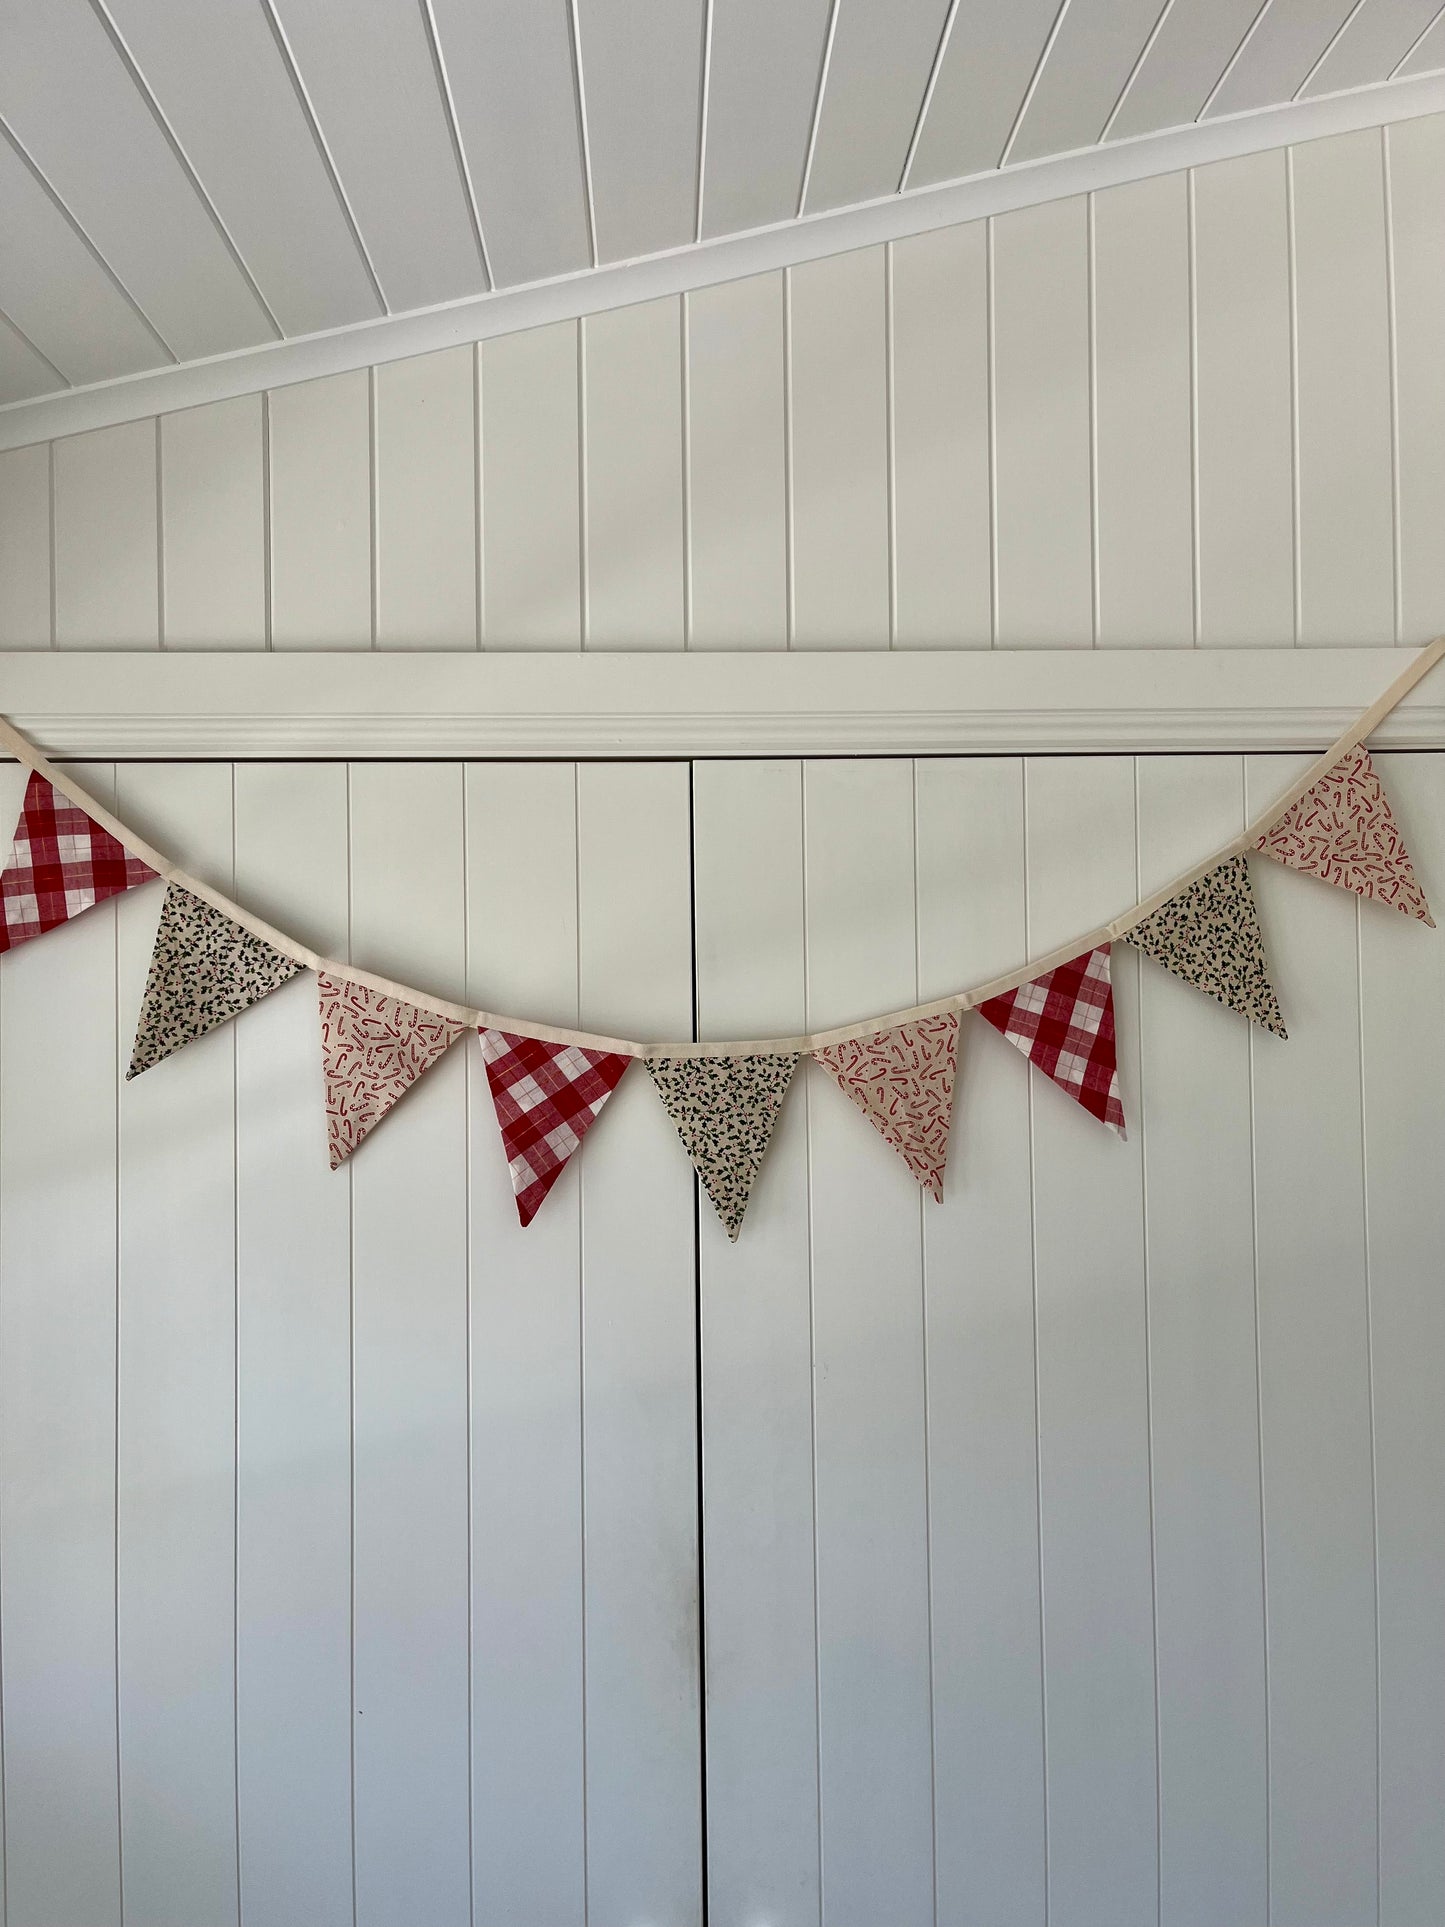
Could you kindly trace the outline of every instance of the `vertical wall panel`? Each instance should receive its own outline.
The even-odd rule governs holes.
[[[885,327],[885,251],[878,246],[788,269],[790,314],[789,393],[793,559],[793,642],[796,647],[885,647],[889,637],[889,512]]]
[[[895,640],[896,646],[989,646],[992,617],[987,233],[985,223],[974,223],[900,241],[891,246],[891,347]]]
[[[276,390],[268,396],[269,416],[272,636],[275,648],[366,648],[373,637],[371,425],[368,375],[364,369]]]
[[[583,1489],[580,1338],[582,1158],[573,1158],[530,1227],[520,1227],[480,1048],[467,1039],[474,1141],[471,1156],[472,1591],[473,1817],[476,1920],[497,1927],[534,1916],[562,1927],[579,1927],[585,1917]],[[466,772],[468,891],[468,997],[488,1007],[566,1024],[577,1023],[576,771],[569,764],[473,765]],[[610,1110],[597,1121],[598,1132],[611,1128]]]
[[[1208,646],[1287,646],[1295,637],[1292,351],[1286,158],[1278,151],[1215,164],[1193,172],[1199,604],[1199,643]]]
[[[581,639],[578,325],[570,321],[484,342],[482,349],[482,510],[485,640],[492,648],[578,648]]]
[[[54,443],[55,640],[60,647],[155,647],[158,639],[158,598],[156,422],[145,419],[64,439]]]
[[[3,1621],[4,1803],[8,1921],[15,1927],[120,1927],[115,1644],[116,1017],[114,908],[104,904],[70,925],[7,955],[0,981],[0,1058],[5,1076],[0,1141],[0,1512],[4,1533],[0,1604]],[[11,822],[24,788],[21,770],[0,769],[0,805]],[[114,793],[109,769],[78,767],[72,773],[104,800]]]
[[[119,1100],[117,1390],[117,1631],[122,1870],[125,1917],[167,1927],[238,1921],[234,1696],[235,1365],[234,1030],[209,1035],[123,1086]],[[129,765],[118,776],[116,814],[143,834],[155,823],[155,840],[196,873],[227,889],[233,868],[231,771],[222,764]],[[124,1071],[149,963],[162,892],[152,887],[125,895],[118,909],[118,1067]]]
[[[700,1251],[706,1629],[709,1877],[714,1919],[775,1921],[782,1927],[819,1919],[818,1721],[813,1568],[812,1351],[807,1132],[813,1101],[831,1101],[806,1072],[784,1106],[738,1242],[731,1245],[717,1225],[704,1223]],[[702,1036],[788,1035],[804,1024],[802,773],[797,762],[702,762],[694,767],[698,1009]]]
[[[250,395],[161,416],[162,633],[166,648],[266,646],[266,544],[264,505],[263,397]]]
[[[1115,188],[1094,196],[1094,340],[1099,646],[1159,646],[1192,644],[1194,626],[1190,283],[1187,176],[1175,174]]]
[[[1438,1180],[1445,1157],[1445,1035],[1440,1022],[1445,975],[1440,944],[1417,921],[1367,903],[1360,910],[1365,1192],[1376,1500],[1379,1678],[1380,1924],[1389,1927],[1445,1917],[1445,1838],[1435,1820],[1445,1805],[1445,1551],[1433,1523],[1445,1516],[1445,1433],[1440,1422],[1440,1386],[1445,1376],[1445,1303],[1438,1285],[1445,1242],[1445,1195]],[[1379,763],[1424,886],[1438,911],[1445,894],[1445,755],[1381,756]]]
[[[686,1157],[640,1066],[629,1073],[611,1100],[581,1169],[584,1534],[586,1569],[586,1756],[589,1919],[665,1921],[695,1927],[700,1918],[699,1658],[693,1185]],[[685,766],[584,764],[578,771],[578,908],[580,1021],[611,1034],[689,1034],[692,952],[689,922],[689,808]]]
[[[1158,1621],[1161,1915],[1169,1927],[1204,1927],[1268,1919],[1266,1739],[1249,1028],[1247,1022],[1150,961],[1139,961],[1139,1041],[1144,1083],[1137,1122],[1147,1187],[1146,1245]],[[1241,831],[1244,820],[1243,774],[1237,758],[1140,757],[1138,767],[1140,889],[1150,893]]]
[[[469,1917],[468,1731],[466,1078],[463,1037],[402,1101],[395,1115],[356,1151],[351,1171],[353,1252],[355,1824],[357,1927],[410,1927],[422,1901],[435,1927],[457,1927]],[[463,991],[465,934],[462,777],[457,765],[366,764],[351,767],[352,951],[355,961],[454,998]]]
[[[1374,1918],[1377,1843],[1374,1549],[1366,1259],[1363,1221],[1357,899],[1283,867],[1260,862],[1256,869],[1274,971],[1288,990],[1289,1044],[1260,1033],[1253,1038],[1261,1411],[1268,1638],[1271,1917],[1280,1927]],[[1292,780],[1304,760],[1261,757],[1248,764],[1247,814],[1256,814]]]
[[[1394,636],[1394,571],[1390,360],[1381,134],[1375,129],[1302,145],[1289,154],[1293,186],[1298,419],[1297,426],[1300,641],[1306,643],[1389,642]]]
[[[676,296],[587,317],[581,323],[583,367],[586,528],[585,642],[588,647],[630,649],[683,647],[682,305]]]
[[[376,633],[378,647],[471,648],[477,643],[477,546],[475,402],[475,349],[464,344],[438,353],[383,365],[375,371]]]
[[[1400,635],[1408,644],[1422,641],[1445,626],[1445,546],[1439,538],[1445,519],[1445,370],[1438,347],[1445,334],[1445,252],[1438,184],[1445,169],[1445,116],[1428,116],[1386,130],[1390,192],[1395,333],[1395,428],[1398,444],[1398,530]]]
[[[0,648],[48,647],[51,640],[51,575],[50,446],[41,444],[0,454]]]
[[[928,1464],[938,1920],[950,1927],[983,1920],[1001,1927],[1036,1927],[1045,1911],[1045,1843],[1029,1079],[1014,1047],[976,1016],[963,1021],[955,1113],[942,1207],[925,1201]],[[919,996],[936,997],[1007,970],[1026,953],[1023,781],[1018,759],[930,759],[917,766]]]
[[[881,1150],[873,1126],[818,1072],[804,1065],[810,1091],[815,1365],[821,1876],[828,1927],[865,1927],[883,1917],[906,1927],[933,1920],[930,1640],[921,1192],[902,1160]],[[916,998],[913,769],[907,761],[810,763],[804,776],[809,1025],[817,1029]]]
[[[1073,198],[1004,216],[992,223],[992,250],[997,642],[1002,646],[1089,646],[1093,638],[1088,267],[1086,202]]]
[[[237,1770],[240,1883],[244,1927],[287,1927],[299,1917],[316,1927],[351,1927],[351,1298],[349,1177],[329,1171],[320,1103],[315,980],[308,973],[249,1010],[236,1024]],[[235,772],[236,892],[261,915],[332,955],[345,956],[348,926],[347,773],[343,765],[237,765]]]
[[[689,641],[692,648],[783,648],[787,640],[787,598],[783,274],[779,271],[691,292],[685,298],[688,399],[688,530],[691,616]]]
[[[1031,1072],[1033,1123],[1049,1894],[1049,1919],[1060,1927],[1153,1922],[1157,1906],[1155,1700],[1142,1195],[1138,1134],[1127,1146],[1048,1081]],[[1134,778],[1128,758],[1030,760],[1026,768],[1029,948],[1043,952],[1136,900]],[[1113,957],[1125,1113],[1137,1093],[1134,959],[1121,945]]]

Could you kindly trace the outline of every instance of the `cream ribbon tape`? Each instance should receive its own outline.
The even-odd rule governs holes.
[[[160,876],[199,897],[286,956],[315,971],[360,985],[471,1027],[495,1028],[547,1041],[639,1057],[691,1057],[802,1053],[870,1036],[925,1017],[969,1009],[1016,988],[1097,947],[1120,938],[1221,863],[1248,850],[1350,750],[1365,739],[1445,654],[1445,635],[1428,643],[1370,707],[1303,773],[1294,785],[1232,840],[1115,919],[996,979],[950,996],[825,1031],[789,1037],[711,1042],[684,1040],[645,1043],[554,1026],[454,1004],[311,950],[167,859],[119,821],[68,775],[56,769],[7,721],[0,718],[0,747],[50,782]]]

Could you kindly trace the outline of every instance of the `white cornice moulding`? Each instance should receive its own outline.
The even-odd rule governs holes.
[[[1405,651],[1383,647],[1347,649],[574,654],[417,652],[337,655],[196,651],[0,652],[0,712],[54,758],[615,758],[1320,750],[1344,730],[1405,667]],[[1412,692],[1371,740],[1383,747],[1445,749],[1444,668]]]
[[[1071,196],[1266,150],[1445,111],[1445,73],[1432,73],[1219,118],[1049,157],[604,267],[131,376],[0,407],[0,450],[37,442],[609,310]]]

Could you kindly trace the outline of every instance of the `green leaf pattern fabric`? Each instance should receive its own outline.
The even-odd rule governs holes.
[[[736,1239],[782,1103],[799,1060],[798,1052],[757,1055],[646,1059],[646,1068],[729,1238]]]
[[[1217,866],[1122,937],[1184,981],[1280,1037],[1287,1037],[1278,999],[1268,975],[1263,939],[1246,857],[1238,855]]]
[[[169,884],[162,907],[127,1078],[133,1078],[240,1013],[301,972],[303,966],[229,918],[213,905],[175,884]]]

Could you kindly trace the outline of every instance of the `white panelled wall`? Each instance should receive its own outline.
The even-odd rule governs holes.
[[[531,1229],[518,1230],[477,1045],[464,1040],[339,1174],[326,1169],[313,989],[306,978],[129,1086],[121,1080],[160,892],[141,890],[6,958],[0,985],[0,1590],[6,1927],[437,1927],[698,1922],[704,1747],[711,1920],[778,1927],[1040,1927],[1424,1927],[1445,1917],[1445,1428],[1441,1422],[1445,949],[1418,924],[1264,863],[1255,877],[1292,1041],[1280,1044],[1121,948],[1115,959],[1128,1143],[1088,1119],[977,1018],[967,1020],[947,1198],[935,1207],[832,1085],[804,1067],[736,1247],[717,1228],[644,1076],[633,1072]],[[86,773],[139,828],[305,936],[434,986],[562,1021],[688,1029],[694,981],[703,1032],[819,1024],[978,979],[1095,921],[1235,830],[1297,767],[1285,758],[1169,757],[596,764],[126,765]],[[1431,894],[1445,897],[1445,756],[1381,758]]]
[[[651,648],[1226,645],[1418,641],[1445,626],[1445,383],[1438,346],[1445,329],[1445,118],[1436,116],[1205,166],[688,294],[0,455],[0,646]]]

